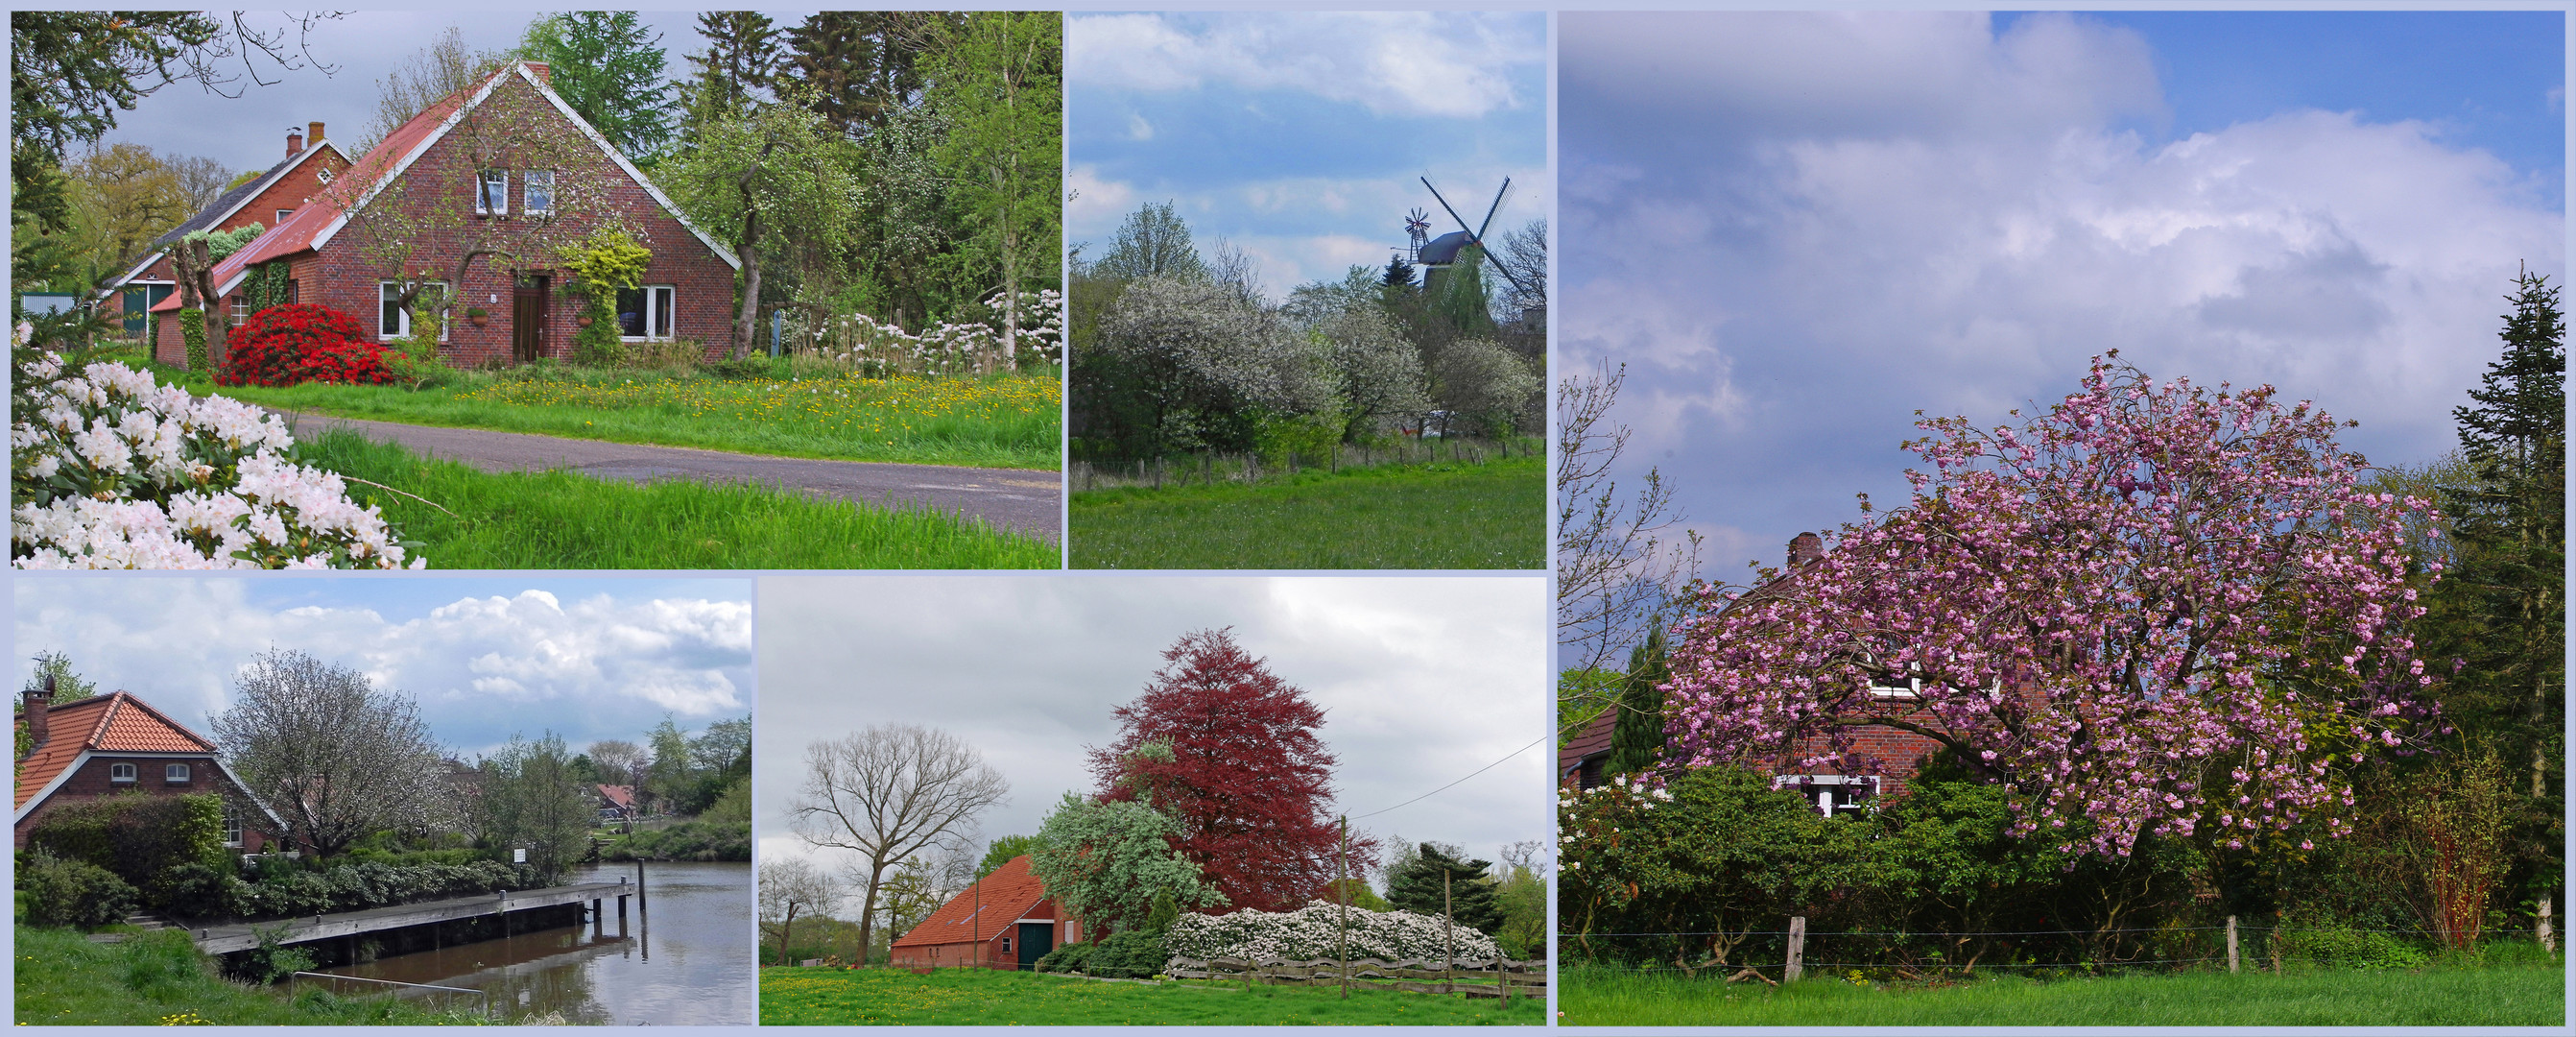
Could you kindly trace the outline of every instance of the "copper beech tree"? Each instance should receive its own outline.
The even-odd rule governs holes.
[[[1833,550],[1736,601],[1706,596],[1670,660],[1667,758],[1699,766],[1722,761],[1870,773],[1884,764],[1855,752],[1855,729],[1882,724],[1934,739],[1974,773],[2009,790],[2016,838],[2042,833],[2067,852],[2125,856],[2146,835],[2203,836],[2233,847],[2349,831],[2335,807],[2353,802],[2331,761],[2408,748],[2408,737],[2439,725],[2405,624],[2422,614],[2410,576],[2438,574],[2439,561],[2409,557],[2402,520],[2429,510],[2425,501],[2368,491],[2364,458],[2336,446],[2336,421],[2307,402],[2285,404],[2271,387],[2212,392],[2185,379],[2160,384],[2112,356],[2096,358],[2079,391],[2022,425],[1980,430],[1961,417],[1922,421],[1909,506],[1844,526]]]
[[[1270,673],[1264,661],[1246,654],[1225,629],[1188,633],[1163,653],[1167,663],[1136,700],[1115,710],[1121,735],[1110,747],[1092,749],[1091,760],[1104,802],[1143,799],[1179,823],[1171,843],[1235,909],[1290,910],[1326,893],[1341,867],[1342,837],[1331,812],[1333,756],[1317,734],[1325,715],[1301,690]],[[1354,845],[1354,873],[1374,862],[1374,844],[1361,840]]]

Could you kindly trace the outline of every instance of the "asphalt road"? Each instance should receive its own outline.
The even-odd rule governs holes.
[[[413,425],[299,413],[291,415],[299,435],[342,427],[428,455],[495,472],[567,469],[597,478],[641,482],[674,478],[713,482],[757,483],[829,498],[893,507],[925,507],[984,519],[989,524],[1060,543],[1062,486],[1059,473],[1047,471],[821,460],[739,454],[690,448],[629,444],[506,432]]]

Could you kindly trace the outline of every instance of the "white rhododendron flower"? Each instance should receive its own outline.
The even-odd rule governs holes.
[[[99,363],[68,373],[58,357],[48,355],[20,365],[12,433],[12,564],[31,568],[422,568],[375,508],[350,501],[342,476],[292,461],[293,438],[281,420],[255,407],[223,397],[198,398],[123,364]]]
[[[1295,911],[1275,913],[1248,909],[1221,915],[1181,914],[1166,932],[1167,947],[1174,959],[1238,958],[1264,962],[1329,960],[1339,956],[1343,948],[1343,909],[1337,904],[1318,899]],[[1460,964],[1489,961],[1501,956],[1494,939],[1468,925],[1447,923],[1440,917],[1403,911],[1375,912],[1353,907],[1348,910],[1347,955],[1354,960],[1373,958],[1389,962],[1409,960],[1435,964],[1453,957]]]

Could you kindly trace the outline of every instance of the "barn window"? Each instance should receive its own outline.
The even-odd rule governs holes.
[[[1012,938],[1008,936],[1001,937],[1001,949],[1002,953],[1007,955],[1013,953],[1012,948]]]
[[[506,215],[508,210],[509,174],[503,170],[485,170],[477,177],[474,210],[477,215]]]
[[[1825,817],[1835,817],[1865,812],[1874,808],[1872,802],[1880,789],[1880,780],[1877,776],[1801,775],[1776,775],[1771,786],[1775,789],[1786,789],[1798,792]]]
[[[172,763],[165,766],[165,783],[174,784],[182,784],[190,782],[191,777],[191,770],[189,764],[179,763]]]
[[[119,783],[129,783],[137,780],[137,766],[131,763],[112,763],[110,769],[110,777],[112,782]]]
[[[553,187],[554,183],[553,172],[549,170],[531,170],[523,173],[523,213],[527,215],[548,215],[554,211]]]
[[[621,337],[627,339],[666,339],[672,337],[672,322],[675,299],[675,286],[646,286],[639,289],[619,289],[617,297],[617,315]]]

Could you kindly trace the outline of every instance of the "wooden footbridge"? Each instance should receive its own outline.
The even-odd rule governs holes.
[[[603,922],[602,905],[613,898],[621,930],[625,923],[628,897],[637,897],[639,916],[643,910],[642,886],[622,881],[598,882],[447,899],[365,910],[250,923],[240,923],[192,929],[192,935],[199,950],[216,955],[259,947],[262,933],[274,933],[278,944],[298,944],[495,915],[507,923],[510,912],[588,902],[589,921]]]

